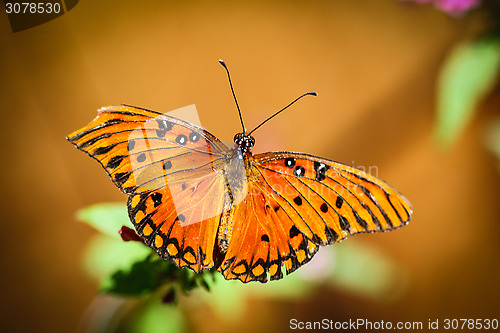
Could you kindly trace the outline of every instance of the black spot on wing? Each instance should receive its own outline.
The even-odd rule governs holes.
[[[296,205],[301,206],[302,204],[302,198],[299,196],[298,196],[293,199],[293,200]]]
[[[326,177],[326,172],[329,168],[328,166],[322,163],[315,161],[314,164],[315,176],[315,180],[318,181],[323,181]]]
[[[338,209],[340,209],[342,206],[344,201],[342,197],[338,196],[336,200],[336,203],[335,204]]]
[[[177,136],[175,140],[176,140],[176,144],[177,143],[180,145],[186,145],[186,144],[188,140],[188,139],[185,134],[181,134]]]
[[[134,149],[135,145],[135,140],[129,140],[128,143],[128,150],[130,151]]]
[[[190,141],[193,142],[197,142],[199,140],[200,136],[197,132],[191,132],[189,136]]]
[[[145,153],[140,153],[142,154],[138,155],[137,160],[139,162],[144,162],[146,160],[146,156]]]
[[[289,233],[290,238],[293,238],[301,234],[297,227],[295,225],[290,228]]]
[[[158,207],[162,202],[162,194],[158,192],[156,192],[151,194],[151,197],[154,203],[154,207]]]
[[[294,158],[286,158],[284,163],[287,168],[292,168],[294,167],[296,162]]]
[[[171,161],[165,161],[163,165],[163,169],[166,170],[170,169],[172,166],[172,165]]]
[[[173,128],[174,124],[171,122],[167,121],[163,119],[156,119],[157,122],[159,127],[156,131],[158,137],[165,137],[166,132],[171,130]]]
[[[294,172],[293,172],[296,177],[303,177],[305,175],[305,171],[304,167],[300,166],[296,166],[294,170]]]

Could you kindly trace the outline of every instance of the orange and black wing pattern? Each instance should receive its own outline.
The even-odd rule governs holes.
[[[282,265],[289,274],[310,260],[322,245],[332,244],[358,233],[386,231],[401,227],[409,222],[412,211],[408,200],[384,182],[360,170],[343,164],[309,155],[289,152],[257,154],[251,164],[253,180],[249,184],[249,193],[245,201],[235,208],[234,217],[234,229],[239,231],[233,233],[224,264],[221,268],[225,277],[229,279],[239,279],[245,282],[256,280],[263,282],[282,278]]]
[[[196,272],[216,267],[226,279],[238,279],[244,282],[278,280],[310,261],[321,246],[335,243],[357,233],[385,231],[396,229],[408,223],[412,212],[409,202],[388,184],[362,171],[343,164],[309,155],[290,152],[275,152],[256,155],[242,155],[238,149],[229,149],[211,134],[199,127],[183,120],[153,111],[129,106],[113,106],[100,109],[97,117],[90,124],[68,136],[69,141],[95,159],[102,165],[118,188],[129,195],[128,208],[130,218],[142,240],[163,258],[171,260],[181,267],[188,267]]]
[[[274,195],[280,198],[281,207],[295,217],[297,228],[320,245],[331,244],[355,233],[385,231],[395,229],[404,225],[409,222],[412,211],[408,200],[387,184],[379,179],[353,167],[310,155],[288,152],[260,154],[255,157],[255,167],[272,189]]]
[[[223,263],[219,269],[226,279],[238,279],[243,282],[258,281],[263,283],[272,280],[278,280],[283,278],[283,265],[287,274],[292,272],[309,261],[319,249],[319,245],[296,227],[297,215],[293,214],[282,208],[282,202],[262,176],[254,174],[248,184],[248,193],[243,201],[235,207],[232,217],[234,223],[232,235]]]
[[[85,127],[70,134],[67,139],[79,149],[85,152],[100,163],[108,173],[117,187],[127,194],[134,194],[159,189],[171,182],[176,182],[182,179],[205,174],[207,170],[212,171],[212,165],[222,158],[226,148],[217,138],[201,128],[188,122],[154,111],[123,105],[106,107],[98,109],[98,116]]]
[[[227,195],[221,175],[217,170],[223,162],[227,148],[214,136],[193,124],[154,111],[128,106],[112,106],[100,109],[96,118],[85,127],[69,135],[67,139],[80,149],[95,159],[102,165],[118,188],[129,195],[128,205],[129,215],[137,231],[144,241],[164,258],[171,259],[180,267],[188,267],[197,272],[213,266],[212,256],[220,214]]]
[[[274,195],[279,198],[281,208],[293,216],[299,230],[319,244],[324,245],[334,243],[350,235],[366,232],[388,231],[401,227],[409,222],[412,211],[409,201],[389,185],[372,175],[350,166],[310,155],[290,152],[279,152],[277,153],[267,153],[255,156],[255,167],[272,189]]]

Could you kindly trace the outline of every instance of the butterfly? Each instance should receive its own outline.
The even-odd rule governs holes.
[[[85,127],[70,134],[67,139],[102,165],[116,186],[128,196],[127,206],[130,219],[142,240],[164,259],[172,260],[178,267],[186,267],[196,272],[207,269],[218,269],[226,279],[238,279],[244,282],[278,280],[310,261],[322,246],[339,242],[353,234],[393,230],[407,224],[413,212],[409,201],[386,183],[369,174],[350,166],[326,159],[302,153],[279,151],[253,155],[251,150],[255,143],[251,133],[301,98],[316,93],[306,93],[267,119],[250,132],[246,132],[227,66],[220,60],[225,69],[240,117],[243,130],[234,136],[234,146],[227,146],[213,135],[195,124],[155,111],[126,105],[105,107],[98,110],[98,116]]]

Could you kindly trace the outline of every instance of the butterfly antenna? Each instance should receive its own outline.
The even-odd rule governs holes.
[[[300,96],[293,101],[289,104],[265,120],[259,125],[247,134],[250,135],[264,124],[273,118],[286,109],[292,105],[300,99],[308,95],[317,96],[317,93],[315,92],[308,92]]]
[[[240,119],[241,125],[242,125],[243,133],[245,133],[246,132],[242,117],[241,111],[238,104],[235,93],[233,87],[229,71],[227,66],[223,60],[221,59],[220,58],[219,62],[225,69],[226,70],[230,85],[231,90],[237,107]]]

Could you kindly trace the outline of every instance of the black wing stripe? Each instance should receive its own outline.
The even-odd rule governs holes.
[[[372,194],[363,185],[355,183],[343,175],[336,169],[335,170],[335,171],[339,176],[343,178],[347,181],[361,189],[363,192],[369,199],[377,208],[383,216],[390,228],[394,227],[392,222],[385,211],[375,199],[374,199]],[[376,186],[382,190],[386,196],[389,194],[386,190],[381,187],[368,180],[364,177],[357,177],[357,178]],[[385,229],[382,226],[377,224],[380,228],[381,230]],[[394,211],[395,211],[394,207],[392,205],[389,200],[388,200],[390,204]],[[349,173],[349,174],[358,176],[352,173]],[[399,216],[397,213],[396,211],[396,215]]]

